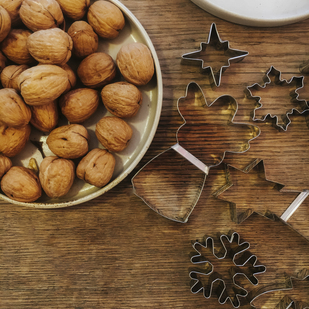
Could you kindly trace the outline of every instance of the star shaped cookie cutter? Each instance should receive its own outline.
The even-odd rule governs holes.
[[[238,62],[242,60],[246,56],[249,54],[249,52],[235,49],[230,49],[228,41],[222,41],[217,30],[215,23],[212,23],[209,34],[207,42],[200,43],[200,50],[192,52],[182,55],[182,62],[190,64],[194,63],[200,66],[201,64],[201,72],[209,75],[215,85],[219,88],[221,81],[221,76],[224,71],[229,67],[232,62]],[[205,62],[214,62],[213,58],[219,59],[216,61],[218,67],[214,69],[214,66],[209,65]]]

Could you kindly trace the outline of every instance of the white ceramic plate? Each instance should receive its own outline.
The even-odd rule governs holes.
[[[208,12],[220,18],[236,23],[249,26],[268,27],[279,26],[294,23],[305,19],[309,17],[309,0],[190,0]]]
[[[126,120],[133,129],[133,136],[127,148],[123,151],[115,155],[116,159],[116,168],[111,182],[103,188],[98,188],[88,184],[83,181],[76,178],[72,188],[66,196],[56,199],[50,199],[44,193],[40,199],[33,203],[23,203],[15,201],[0,193],[0,197],[6,201],[15,204],[40,208],[58,208],[71,206],[85,202],[95,198],[103,194],[121,182],[135,167],[143,157],[150,145],[155,134],[158,124],[161,112],[163,91],[162,78],[159,62],[153,45],[147,33],[135,16],[123,5],[118,0],[110,0],[121,9],[125,16],[126,20],[126,24],[116,39],[107,41],[100,38],[99,51],[103,51],[109,54],[115,59],[118,52],[122,45],[132,42],[141,42],[147,45],[151,51],[154,61],[156,73],[150,83],[145,86],[139,88],[143,94],[143,102],[141,107],[136,116]],[[25,149],[18,155],[12,159],[14,165],[20,165],[27,166],[30,158],[35,158],[39,165],[43,158],[41,152],[34,146],[32,142],[28,142]],[[83,123],[90,135],[90,149],[98,147],[104,148],[99,143],[95,135],[95,125],[99,119],[108,114],[102,103],[97,112],[90,119]],[[43,151],[45,155],[52,155],[45,142],[47,136],[32,128],[30,140],[43,143]]]

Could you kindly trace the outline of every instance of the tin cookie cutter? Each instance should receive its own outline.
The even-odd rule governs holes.
[[[219,165],[224,159],[226,152],[238,153],[247,151],[250,146],[249,142],[259,136],[260,131],[258,127],[254,125],[234,122],[234,117],[237,112],[238,104],[233,97],[226,95],[220,97],[208,105],[203,92],[198,84],[191,82],[187,87],[185,96],[180,98],[177,103],[178,111],[183,119],[183,123],[176,132],[176,144],[154,158],[145,165],[132,179],[133,191],[138,196],[152,209],[161,215],[171,220],[183,223],[187,221],[197,202],[203,189],[205,181],[211,167]]]
[[[201,65],[201,72],[208,74],[211,79],[211,81],[215,86],[219,87],[221,82],[221,76],[225,70],[229,67],[231,63],[240,61],[244,59],[249,53],[245,51],[235,49],[231,49],[228,41],[223,41],[221,40],[215,23],[212,23],[209,34],[207,42],[200,43],[200,50],[192,52],[182,55],[182,63],[192,64],[193,63],[199,66]],[[213,65],[204,64],[209,62]]]
[[[193,243],[193,248],[198,254],[191,258],[192,263],[200,266],[198,269],[190,271],[189,276],[194,281],[190,291],[195,294],[201,291],[206,299],[210,298],[214,293],[217,294],[219,304],[225,304],[229,299],[234,308],[239,308],[241,304],[240,297],[244,298],[249,294],[246,290],[235,282],[235,276],[242,274],[252,285],[257,286],[258,282],[256,275],[266,272],[266,267],[263,265],[256,265],[257,261],[257,257],[253,255],[247,250],[251,245],[247,242],[240,243],[240,238],[239,234],[234,232],[230,238],[226,235],[221,235],[220,238],[222,249],[215,251],[214,242],[213,238],[209,237],[202,243],[197,241]],[[211,255],[215,258],[212,260],[208,255]]]
[[[300,100],[297,91],[303,87],[303,76],[298,77],[294,76],[288,81],[284,79],[281,79],[281,72],[272,66],[268,70],[263,78],[264,83],[262,86],[257,83],[247,87],[245,91],[246,97],[255,99],[255,108],[253,112],[252,120],[260,120],[264,121],[268,115],[276,118],[276,125],[286,131],[291,121],[289,117],[295,110],[300,113],[304,113],[309,108],[306,100]],[[254,96],[253,93],[271,91],[273,87],[281,90],[276,92],[276,94],[270,98],[265,100],[260,96]]]

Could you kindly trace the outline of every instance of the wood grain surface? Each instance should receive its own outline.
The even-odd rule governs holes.
[[[191,261],[191,256],[195,253],[191,243],[197,240],[202,243],[204,238],[213,237],[215,248],[220,248],[219,236],[238,232],[242,241],[250,243],[249,252],[257,257],[257,265],[264,265],[267,271],[256,276],[260,283],[254,286],[241,274],[235,280],[249,292],[248,297],[241,297],[241,308],[288,308],[294,301],[293,308],[304,308],[309,305],[309,197],[286,224],[278,219],[284,210],[300,191],[309,188],[309,176],[308,111],[300,116],[296,111],[290,117],[292,121],[286,132],[273,130],[274,120],[268,117],[265,122],[252,121],[252,112],[257,101],[245,95],[245,88],[256,83],[263,84],[264,75],[272,65],[281,72],[281,78],[288,81],[294,76],[304,76],[304,86],[297,91],[301,100],[309,100],[309,77],[300,73],[299,66],[309,60],[309,24],[307,20],[286,26],[270,28],[255,28],[233,24],[215,17],[202,10],[189,0],[152,1],[121,0],[123,4],[138,18],[148,33],[155,47],[161,66],[164,86],[162,116],[153,143],[142,160],[130,175],[116,187],[100,197],[80,205],[64,209],[44,210],[21,207],[0,201],[0,309],[72,308],[77,309],[100,308],[180,308],[201,309],[233,308],[229,300],[223,305],[219,304],[215,288],[211,297],[207,300],[201,291],[194,295],[191,291],[192,283],[188,273],[196,266]],[[182,121],[177,109],[177,100],[185,94],[189,82],[196,82],[203,89],[208,105],[222,95],[232,95],[239,104],[234,120],[267,128],[252,147],[253,151],[242,154],[227,154],[226,159],[223,163],[211,169],[200,197],[187,223],[179,223],[164,218],[151,209],[133,193],[131,177],[151,159],[174,144],[176,132]],[[248,51],[249,55],[241,62],[232,64],[223,74],[220,87],[213,87],[207,75],[200,73],[200,67],[182,63],[181,58],[183,54],[198,50],[201,42],[207,42],[209,30],[212,23],[216,24],[221,39],[229,41],[231,48]],[[241,171],[255,159],[263,160],[263,165],[259,164],[248,173]],[[228,167],[233,185],[226,188]],[[275,99],[282,89],[274,87],[272,95]],[[261,293],[267,292],[272,289],[277,291],[255,297]],[[213,255],[205,257],[210,261],[216,259]],[[182,190],[181,185],[175,187],[176,193]],[[269,218],[273,213],[277,217]]]

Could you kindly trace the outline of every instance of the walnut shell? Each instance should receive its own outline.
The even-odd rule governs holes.
[[[119,33],[123,28],[125,24],[125,20],[122,12],[117,6],[110,2],[101,0],[93,3],[89,8],[87,15],[88,22],[92,26],[94,30],[100,37],[110,39],[116,38],[119,34]]]
[[[30,125],[25,125],[27,126],[17,128],[11,127],[9,127],[5,125],[1,125],[0,128],[0,153],[8,157],[13,157],[15,156],[22,151],[26,144],[29,139],[30,133],[31,133],[31,129]]]
[[[19,14],[20,7],[23,1],[24,0],[0,0],[0,5],[5,8],[9,15],[11,19],[11,22],[12,26],[16,26],[20,24],[21,24],[21,22]]]
[[[68,193],[73,184],[75,176],[75,165],[73,161],[62,158],[55,156],[49,156],[44,158],[40,165],[39,180],[40,178],[41,185],[46,194],[51,198],[58,198],[63,196]]]
[[[1,181],[1,188],[4,193],[9,197],[14,200],[22,202],[33,202],[37,200],[41,196],[42,192],[40,183],[39,179],[33,171],[27,168],[20,166],[13,166],[3,177]]]
[[[9,88],[0,89],[0,123],[4,124],[8,126],[17,127],[23,126],[29,123],[31,116],[31,112],[29,107],[25,104],[23,100],[19,95],[16,90]]]
[[[60,98],[59,103],[62,113],[68,120],[71,123],[81,123],[83,122],[95,113],[99,104],[100,99],[99,92],[93,89],[85,88],[80,88],[71,91],[66,94]]]
[[[134,42],[122,46],[117,55],[116,60],[117,65],[119,69],[125,80],[137,86],[146,85],[151,79],[154,74],[154,64],[152,56],[150,51],[148,47],[142,43],[138,42]]]
[[[73,41],[73,53],[76,57],[81,58],[83,58],[97,51],[98,47],[98,38],[97,34],[93,31],[93,29],[87,22],[83,21],[77,21],[72,24],[68,30],[68,34],[69,34]]]
[[[2,52],[7,56],[7,58],[14,62],[18,64],[30,64],[34,62],[33,58],[29,52],[27,46],[27,40],[31,33],[29,30],[19,29],[12,29],[7,36],[2,42],[1,44],[2,48]]]
[[[58,102],[54,101],[48,104],[37,106],[30,106],[31,111],[32,115],[30,122],[32,125],[40,131],[45,132],[50,132],[57,126],[59,117],[58,116],[58,110],[57,103]]]
[[[2,6],[0,4],[0,42],[3,41],[10,31],[11,29],[11,18],[9,14],[6,9]]]
[[[70,18],[74,20],[78,20],[83,18],[87,11],[90,5],[90,0],[57,0],[64,14]]]
[[[132,136],[133,132],[131,127],[125,121],[120,118],[111,116],[106,116],[101,119],[96,125],[95,133],[100,143],[106,148],[110,151],[115,152],[120,152],[126,148]]]
[[[67,33],[57,27],[52,29],[42,30],[37,31],[29,36],[27,40],[27,46],[28,50],[32,57],[40,63],[45,64],[53,64],[62,65],[66,63],[71,57],[71,53],[73,46],[73,42],[71,38]]]
[[[12,167],[12,162],[8,157],[1,155],[0,156],[0,180],[6,172]]]
[[[116,66],[111,56],[105,53],[101,52],[97,52],[90,55],[83,59],[80,64],[78,68],[77,73],[82,82],[86,87],[95,88],[100,87],[109,83],[115,78],[116,74]]]
[[[67,72],[60,67],[55,65],[37,65],[39,66],[32,67],[22,72],[17,79],[21,94],[27,104],[32,105],[41,105],[48,104],[53,101],[57,99],[67,88],[68,84],[68,76]]]
[[[118,117],[123,118],[133,117],[138,111],[142,103],[142,93],[137,87],[132,84],[125,82],[118,82],[111,84],[107,85],[102,89],[101,94],[102,100],[107,110],[114,115]]]
[[[67,125],[59,127],[53,130],[49,135],[46,142],[50,149],[56,156],[68,159],[75,159],[84,156],[88,151],[89,147],[88,143],[89,139],[89,135],[87,129],[81,125],[77,124],[70,124],[72,125]]]
[[[17,81],[18,76],[24,71],[30,67],[27,65],[10,65],[6,67],[5,67],[1,73],[0,77],[1,81],[2,84],[4,88],[12,88],[18,91],[19,91],[19,87]]]
[[[111,153],[106,150],[97,148],[90,151],[80,162],[77,167],[76,172],[77,177],[83,180],[88,183],[93,185],[97,187],[102,187],[106,185],[111,179],[114,171],[115,166],[115,162],[116,162],[114,157]]]
[[[19,14],[22,21],[26,26],[28,28],[34,32],[40,30],[42,30],[59,27],[64,21],[63,14],[59,4],[56,0],[24,0],[20,8]]]
[[[63,92],[66,93],[71,90],[71,89],[75,87],[76,83],[77,80],[76,75],[72,68],[67,64],[63,64],[65,65],[61,65],[61,68],[65,70],[67,72],[68,76],[68,84],[66,90]]]

